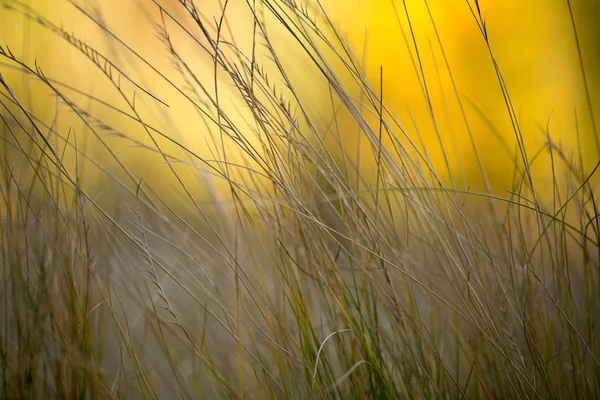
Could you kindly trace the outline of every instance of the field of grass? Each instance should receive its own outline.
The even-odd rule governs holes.
[[[598,114],[600,38],[593,26],[600,7],[584,0],[479,1],[475,0],[338,1],[334,0],[101,0],[0,0],[0,376],[0,399],[258,398],[386,398],[596,399],[600,397],[600,237]]]

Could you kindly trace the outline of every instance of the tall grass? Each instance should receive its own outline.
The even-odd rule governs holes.
[[[482,161],[477,166],[485,184],[480,191],[458,184],[460,178],[419,144],[423,137],[408,134],[386,99],[387,66],[375,77],[366,77],[362,63],[321,4],[273,0],[221,3],[223,17],[212,20],[194,2],[145,2],[157,47],[137,48],[111,27],[110,16],[71,0],[68,9],[100,34],[83,37],[49,17],[52,11],[33,3],[3,0],[0,7],[14,18],[24,18],[29,33],[39,29],[80,60],[75,71],[58,62],[59,74],[75,76],[75,85],[50,76],[36,58],[0,44],[0,91],[2,143],[1,178],[1,398],[597,398],[600,391],[600,245],[595,167],[567,150],[545,130],[546,143],[540,151],[527,147],[502,69],[495,57],[481,4],[465,3],[478,27],[503,99],[500,105],[518,145],[514,165],[506,165],[507,176],[513,176],[511,191],[495,190]],[[588,108],[576,111],[582,121],[594,116],[592,78],[586,77]],[[589,138],[596,125],[584,122],[570,134]],[[531,166],[542,153],[547,177],[540,180]],[[429,126],[437,116],[433,106],[427,120],[413,122]],[[80,73],[92,78],[101,89],[83,82]],[[459,108],[468,107],[455,86]],[[248,28],[236,34],[236,21]]]

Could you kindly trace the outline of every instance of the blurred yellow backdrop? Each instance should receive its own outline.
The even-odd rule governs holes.
[[[549,134],[568,160],[578,162],[581,154],[588,174],[598,159],[597,139],[591,121],[568,2],[560,0],[488,0],[479,2],[494,56],[509,93],[519,130],[514,128],[492,59],[479,26],[475,3],[462,0],[343,0],[312,2],[307,12],[317,15],[321,5],[360,63],[375,94],[382,78],[384,103],[397,121],[385,116],[399,142],[408,147],[413,141],[418,152],[431,161],[443,184],[475,189],[483,188],[482,166],[493,191],[504,193],[513,187],[515,161],[522,170],[516,132],[523,134],[526,153],[539,186],[548,189],[552,182],[549,153],[543,150]],[[112,128],[99,124],[88,126],[66,104],[59,105],[53,92],[19,70],[20,66],[2,56],[0,71],[20,102],[64,137],[62,143],[56,142],[66,164],[73,168],[78,161],[66,141],[131,185],[142,179],[160,192],[184,194],[173,174],[172,167],[189,187],[199,187],[194,196],[205,197],[207,184],[220,193],[228,188],[226,180],[199,180],[198,169],[184,166],[186,161],[203,168],[203,162],[181,150],[172,140],[178,141],[204,160],[223,160],[217,114],[203,115],[193,103],[209,102],[214,95],[214,61],[199,45],[209,45],[179,0],[159,1],[187,31],[180,29],[167,13],[160,14],[153,1],[107,0],[86,3],[85,8],[153,66],[146,64],[108,35],[68,1],[31,0],[26,2],[1,1],[0,13],[2,45],[31,66],[35,63],[74,103]],[[247,56],[255,53],[258,63],[268,62],[268,52],[261,46],[252,46],[257,36],[248,6],[257,3],[273,42],[294,82],[298,83],[298,95],[311,114],[323,120],[321,134],[331,136],[333,112],[327,86],[306,55],[268,10],[275,2],[249,2],[238,0],[227,2],[226,23],[221,32],[223,42],[231,41]],[[221,76],[219,87],[219,107],[244,134],[249,146],[260,148],[262,143],[253,132],[256,122],[251,111],[235,93],[231,80]],[[61,36],[61,31],[75,35],[112,61],[159,101],[122,79],[124,99],[97,68]],[[338,125],[347,153],[361,159],[360,170],[366,177],[374,176],[374,153],[348,113],[339,113]],[[594,89],[598,76],[592,72],[597,60],[589,13],[597,12],[583,1],[573,4],[592,98],[600,92]],[[194,1],[204,21],[219,21],[225,3],[217,0]],[[133,104],[134,93],[136,110],[146,123],[169,136],[168,140],[106,105],[133,114],[127,103]],[[175,63],[158,32],[163,22],[178,53],[187,64]],[[98,169],[90,166],[86,174],[87,189],[100,192],[104,181]],[[235,138],[224,144],[229,163],[243,163],[249,157],[234,149]],[[350,96],[361,99],[360,89],[339,69],[339,63],[332,62]],[[169,166],[155,150],[157,144],[164,153],[179,160]],[[136,178],[129,180],[114,158],[124,161]],[[375,132],[378,126],[378,118],[365,109],[364,114]],[[195,85],[189,73],[180,73],[188,67],[202,84]],[[381,135],[389,150],[394,148],[390,135]],[[564,180],[566,168],[560,167],[559,178]],[[316,24],[325,24],[325,18],[315,17]],[[170,80],[160,78],[154,67]],[[209,162],[218,169],[225,164]],[[57,26],[48,30],[48,20]],[[86,95],[61,85],[70,85]],[[91,100],[90,95],[105,102]]]
[[[443,183],[476,189],[484,187],[483,168],[493,191],[506,193],[513,185],[515,160],[523,171],[522,152],[518,149],[517,132],[521,132],[538,190],[548,192],[552,185],[551,159],[547,149],[548,133],[568,160],[578,162],[581,154],[588,174],[599,159],[597,140],[592,124],[568,2],[548,0],[481,0],[478,11],[476,3],[459,0],[399,1],[379,0],[369,1],[351,0],[344,2],[330,2],[329,13],[337,18],[341,29],[355,48],[358,60],[364,60],[364,67],[375,92],[379,94],[380,76],[382,70],[384,101],[397,117],[406,135],[419,147],[422,154],[428,153]],[[578,31],[592,101],[597,94],[596,56],[590,29],[584,17],[597,12],[588,2],[573,2],[572,8]],[[518,129],[514,127],[492,58],[492,53],[507,88]],[[559,180],[565,182],[565,164],[554,155]],[[480,15],[485,22],[491,53],[488,48],[479,23]]]
[[[68,170],[74,171],[76,163],[85,170],[85,178],[80,182],[90,193],[100,193],[108,182],[107,173],[122,180],[130,188],[143,180],[161,195],[188,196],[178,180],[182,180],[199,202],[205,200],[211,191],[222,192],[229,186],[223,176],[212,179],[225,171],[223,159],[233,164],[243,162],[241,153],[235,150],[231,139],[220,141],[219,117],[211,104],[215,91],[219,90],[219,107],[231,126],[248,126],[245,138],[250,146],[259,147],[258,139],[251,133],[252,115],[231,88],[232,84],[221,79],[217,90],[214,83],[214,61],[201,47],[208,44],[184,7],[176,0],[160,2],[165,7],[162,17],[157,6],[151,2],[104,0],[100,2],[88,2],[80,8],[73,6],[84,2],[33,0],[26,2],[4,2],[4,9],[0,8],[0,33],[5,47],[31,67],[37,66],[56,88],[80,109],[76,111],[58,99],[55,92],[28,74],[23,74],[21,66],[3,57],[0,72],[17,97],[45,126],[45,134],[53,130],[60,135],[46,135],[58,141],[54,144]],[[222,41],[233,41],[247,52],[252,40],[252,18],[239,1],[227,11],[227,29],[223,28]],[[216,0],[201,3],[202,18],[211,21],[221,13],[221,6]],[[73,39],[65,40],[65,34],[69,34],[102,56],[91,55],[98,61],[99,68],[85,55],[73,46]],[[162,31],[167,33],[177,55],[168,51]],[[114,85],[102,70],[102,68],[113,73]],[[112,34],[107,34],[96,21],[109,28]],[[93,119],[75,114],[87,112]],[[86,166],[84,155],[93,161]],[[117,84],[121,86],[123,95],[115,88]],[[113,64],[107,68],[105,57]],[[106,196],[111,197],[113,191],[108,189]],[[75,145],[81,153],[76,158]],[[106,172],[92,165],[98,163]],[[228,175],[238,176],[229,170]]]

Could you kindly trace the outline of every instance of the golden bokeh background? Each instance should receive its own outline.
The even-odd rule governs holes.
[[[504,192],[513,187],[515,164],[523,172],[522,154],[518,147],[517,132],[522,134],[524,147],[540,192],[552,187],[552,162],[548,147],[549,136],[569,162],[578,162],[581,155],[587,174],[599,160],[598,138],[592,123],[592,114],[597,114],[597,107],[590,111],[579,59],[581,51],[592,105],[597,105],[598,87],[598,43],[592,21],[599,9],[590,2],[571,2],[572,15],[575,20],[580,45],[578,50],[568,2],[539,0],[480,1],[479,5],[491,47],[491,54],[481,31],[475,2],[434,0],[426,1],[365,1],[355,0],[342,3],[332,2],[330,14],[340,18],[340,22],[363,63],[376,91],[383,71],[383,99],[394,112],[407,136],[420,147],[422,154],[428,153],[443,183],[475,189],[485,188],[482,166],[493,192]],[[514,127],[491,55],[496,61],[507,89],[518,126]],[[554,154],[558,181],[570,180],[564,164]]]
[[[383,102],[391,114],[383,117],[397,139],[382,134],[384,145],[393,150],[395,140],[408,148],[407,154],[429,160],[442,184],[478,190],[488,189],[502,194],[514,188],[515,170],[523,172],[522,152],[517,142],[520,133],[539,190],[551,193],[553,178],[565,183],[590,172],[599,159],[598,139],[593,123],[599,93],[598,35],[593,23],[600,10],[592,2],[553,0],[488,0],[479,2],[480,16],[475,2],[459,0],[402,1],[324,0],[306,7],[317,16],[321,5],[360,63],[375,94],[383,81]],[[261,150],[261,140],[253,133],[254,115],[239,97],[230,80],[219,75],[219,87],[214,89],[214,60],[199,47],[208,43],[179,0],[160,1],[171,14],[160,13],[154,2],[120,1],[76,2],[144,59],[137,58],[69,1],[34,0],[22,2],[4,0],[0,9],[2,46],[32,68],[36,67],[76,105],[99,121],[95,124],[83,119],[48,87],[5,56],[0,59],[0,72],[17,99],[50,129],[61,134],[54,144],[66,166],[85,170],[84,189],[102,195],[107,170],[131,187],[142,181],[167,195],[183,192],[173,172],[201,199],[208,193],[228,191],[227,181],[214,175],[200,160],[226,160],[232,164],[249,163],[247,155],[240,154],[238,141],[231,139],[220,142],[222,131],[215,122],[219,115],[203,115],[189,99],[200,105],[219,91],[219,107],[244,133],[246,144]],[[231,42],[245,55],[254,54],[267,72],[275,70],[263,45],[254,46],[257,36],[249,4],[256,6],[290,79],[297,84],[297,96],[317,123],[317,128],[341,163],[339,139],[368,182],[375,174],[375,155],[354,118],[344,111],[333,112],[340,102],[331,101],[329,87],[305,53],[268,10],[272,2],[231,1],[227,3],[221,41]],[[122,78],[123,98],[94,64],[64,38],[64,33],[72,34],[110,60],[151,95]],[[361,91],[330,53],[323,56],[358,105],[361,100]],[[192,91],[159,33],[164,26],[177,53],[198,80]],[[204,21],[220,21],[224,3],[214,0],[194,1]],[[376,134],[379,123],[376,108],[367,106],[361,110]],[[512,120],[493,60],[497,63],[514,111]],[[4,130],[3,137],[12,137],[14,160],[20,162],[14,134]],[[477,21],[482,17],[485,22],[490,52]],[[583,163],[583,169],[569,172],[568,164]],[[547,152],[549,137],[560,155]],[[135,94],[136,117],[129,109]],[[82,154],[91,159],[90,167],[83,164]],[[314,17],[317,24],[326,24],[324,17]],[[129,177],[119,162],[123,163],[135,178]],[[181,149],[181,144],[193,152],[198,158]],[[576,42],[573,20],[577,29],[579,47]],[[127,110],[129,117],[114,109]],[[6,90],[3,104],[9,104]],[[248,179],[239,169],[240,179]]]

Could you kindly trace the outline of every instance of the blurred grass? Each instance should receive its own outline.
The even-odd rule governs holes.
[[[600,251],[596,179],[600,153],[596,146],[598,39],[594,25],[598,7],[586,1],[475,2],[457,1],[338,2],[242,1],[30,1],[0,0],[1,195],[0,398],[597,398],[600,391],[599,289]]]

